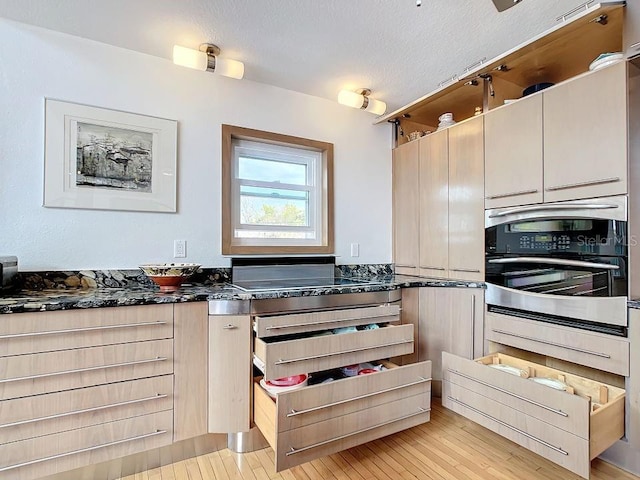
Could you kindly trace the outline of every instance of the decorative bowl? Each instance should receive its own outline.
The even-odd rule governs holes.
[[[160,291],[165,292],[173,292],[177,290],[185,280],[195,273],[201,265],[193,263],[169,263],[165,264],[150,264],[140,265],[139,267],[147,277],[160,287]]]

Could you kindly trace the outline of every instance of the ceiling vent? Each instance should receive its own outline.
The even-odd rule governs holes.
[[[522,0],[492,0],[495,6],[499,12],[506,10],[511,7],[518,3]]]

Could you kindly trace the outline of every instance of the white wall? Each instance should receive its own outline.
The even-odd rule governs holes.
[[[173,239],[187,239],[188,261],[210,266],[229,266],[229,259],[221,255],[220,226],[220,125],[224,123],[331,142],[335,150],[335,235],[338,264],[391,262],[391,133],[388,125],[373,126],[374,116],[322,99],[245,80],[240,81],[174,66],[170,61],[91,41],[0,19],[0,255],[18,255],[20,271],[39,270],[134,268],[141,263],[173,261]],[[178,212],[174,214],[47,208],[42,207],[44,156],[44,97],[178,120]],[[350,258],[350,242],[360,243],[360,258]]]

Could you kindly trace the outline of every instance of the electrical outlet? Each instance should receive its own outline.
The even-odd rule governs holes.
[[[351,257],[358,257],[359,255],[359,244],[357,243],[351,243]]]
[[[184,258],[186,257],[186,253],[187,241],[185,240],[174,240],[174,258]]]

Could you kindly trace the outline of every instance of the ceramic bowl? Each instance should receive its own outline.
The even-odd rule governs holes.
[[[262,379],[259,382],[261,386],[271,398],[276,398],[277,394],[286,392],[304,387],[308,384],[308,377],[306,374],[302,374],[291,377],[287,377],[280,379],[269,381]],[[277,386],[276,383],[282,384]]]
[[[183,282],[196,272],[201,264],[187,263],[182,264],[178,263],[168,263],[166,264],[147,264],[139,266],[143,273],[159,286],[161,291],[166,292],[172,292],[177,290]]]

